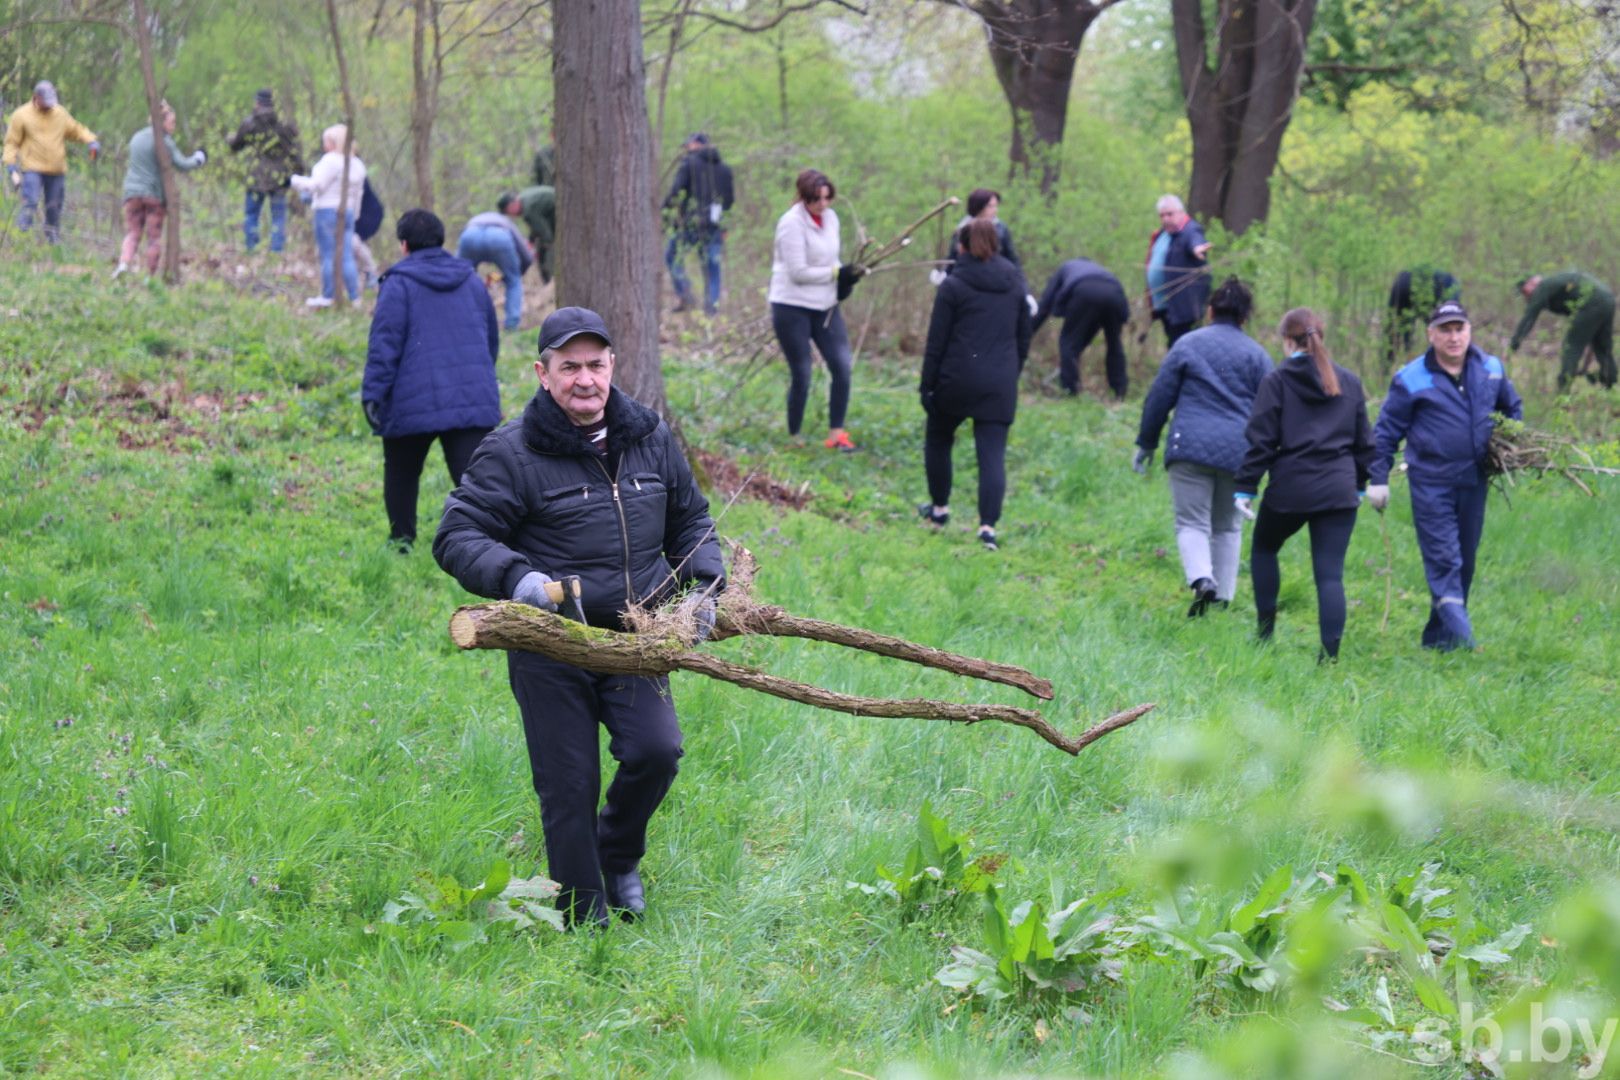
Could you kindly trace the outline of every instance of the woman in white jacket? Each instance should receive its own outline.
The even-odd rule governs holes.
[[[840,247],[839,219],[831,207],[836,188],[819,170],[805,169],[796,180],[798,199],[781,217],[776,225],[771,279],[768,294],[774,331],[791,372],[787,401],[789,435],[799,435],[811,382],[813,342],[831,375],[828,410],[829,435],[824,446],[847,452],[855,449],[844,426],[850,392],[852,358],[847,332],[839,307]]]
[[[337,219],[338,206],[343,187],[344,143],[347,136],[346,125],[339,124],[326,129],[322,136],[324,154],[307,176],[294,175],[290,179],[293,189],[311,199],[322,280],[322,295],[307,300],[306,304],[313,307],[331,306],[335,295],[332,258],[340,234]],[[352,229],[361,204],[367,169],[359,157],[351,153],[349,160],[348,193],[346,203],[346,219],[342,227],[342,274],[351,302],[358,300],[360,292]]]

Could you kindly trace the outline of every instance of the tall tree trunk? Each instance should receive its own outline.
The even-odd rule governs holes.
[[[144,0],[132,0],[132,21],[153,135],[153,147],[165,204],[165,243],[162,268],[164,282],[176,284],[180,281],[181,223],[178,182],[166,146],[161,92],[156,84],[149,13]],[[141,258],[141,245],[137,243],[136,257]]]
[[[1010,173],[1038,173],[1043,194],[1051,194],[1059,176],[1069,94],[1083,36],[1099,15],[1119,0],[972,0],[966,5],[983,21],[992,64],[1011,110]]]
[[[558,169],[556,247],[558,304],[588,307],[603,314],[613,335],[617,360],[616,383],[631,396],[664,414],[666,407],[658,341],[659,227],[652,179],[654,157],[647,109],[639,0],[569,0],[554,7],[553,75]]]
[[[336,238],[331,258],[335,306],[342,308],[349,302],[342,273],[343,253],[350,242],[349,231],[346,225],[350,171],[354,138],[354,107],[335,0],[326,0],[333,45],[339,71],[344,110],[345,137],[342,149],[343,156],[339,200],[336,210],[335,234]]]
[[[1171,0],[1179,71],[1193,143],[1192,168],[1188,202],[1191,213],[1205,220],[1219,219],[1235,234],[1266,218],[1270,199],[1269,183],[1298,92],[1307,41],[1318,0],[1219,0],[1219,29],[1214,70],[1210,69],[1208,37],[1201,0]]]
[[[430,74],[425,46],[430,20],[433,25],[435,44],[435,61],[438,55],[436,0],[414,0],[412,48],[413,93],[410,126],[418,204],[423,209],[432,210],[434,206],[431,135],[436,116],[437,92],[437,68]]]

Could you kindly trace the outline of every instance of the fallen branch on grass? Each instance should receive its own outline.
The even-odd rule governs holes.
[[[1564,477],[1590,497],[1596,494],[1578,475],[1620,476],[1620,468],[1598,465],[1588,451],[1575,440],[1535,429],[1520,422],[1497,414],[1486,452],[1485,467],[1487,475],[1497,480],[1502,491],[1515,484],[1517,474],[1529,472],[1537,475],[1556,474]]]
[[[450,635],[457,647],[528,651],[589,670],[610,674],[656,676],[683,669],[792,701],[858,716],[944,720],[968,724],[994,720],[1028,728],[1052,745],[1072,755],[1098,739],[1135,721],[1156,706],[1147,703],[1116,713],[1077,736],[1067,738],[1035,710],[1005,705],[956,703],[923,698],[895,699],[861,697],[780,678],[690,648],[690,603],[663,612],[630,614],[639,632],[623,633],[592,627],[513,602],[496,602],[461,607],[451,616]],[[801,637],[825,641],[1017,687],[1050,700],[1051,683],[1017,667],[950,653],[853,627],[802,618],[752,600],[753,559],[746,549],[734,544],[733,576],[718,606],[716,638],[751,634]]]

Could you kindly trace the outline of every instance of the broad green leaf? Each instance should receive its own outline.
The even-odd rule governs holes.
[[[485,876],[484,882],[468,894],[467,903],[472,904],[498,897],[506,887],[511,877],[509,864],[504,858],[497,858],[491,864]]]
[[[1421,1003],[1432,1012],[1447,1016],[1456,1016],[1458,1012],[1456,1004],[1437,979],[1416,971],[1412,976],[1413,986]]]
[[[1247,903],[1234,910],[1229,920],[1229,927],[1240,934],[1247,933],[1254,925],[1260,914],[1272,908],[1287,891],[1292,883],[1292,867],[1282,866],[1272,873],[1261,886],[1256,896]]]
[[[1360,907],[1370,907],[1372,902],[1369,891],[1361,874],[1351,866],[1342,863],[1337,867],[1336,881],[1349,887],[1351,897],[1354,904]]]
[[[1459,954],[1462,958],[1484,965],[1506,964],[1511,960],[1511,954],[1533,930],[1529,924],[1517,924],[1490,942],[1460,950]]]
[[[1393,1028],[1396,1026],[1395,1016],[1389,993],[1387,977],[1380,974],[1375,987],[1374,994],[1375,1007],[1387,1027]]]

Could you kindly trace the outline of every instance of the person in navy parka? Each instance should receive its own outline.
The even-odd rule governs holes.
[[[421,472],[434,439],[439,439],[453,485],[458,483],[475,449],[502,418],[495,368],[501,335],[493,303],[473,264],[444,250],[444,223],[429,211],[414,208],[401,216],[395,229],[405,257],[383,274],[372,324],[362,388],[362,403],[373,432],[382,437],[384,452],[384,501],[393,541],[403,549],[415,541],[417,502]]]
[[[1489,484],[1483,466],[1495,413],[1522,420],[1522,402],[1499,360],[1473,345],[1467,311],[1457,300],[1446,300],[1433,310],[1428,324],[1429,350],[1397,371],[1375,426],[1375,456],[1369,471],[1368,502],[1381,513],[1389,501],[1388,479],[1397,449],[1404,440],[1413,519],[1431,594],[1431,614],[1422,634],[1422,646],[1446,651],[1475,645],[1467,606],[1485,514]]]

